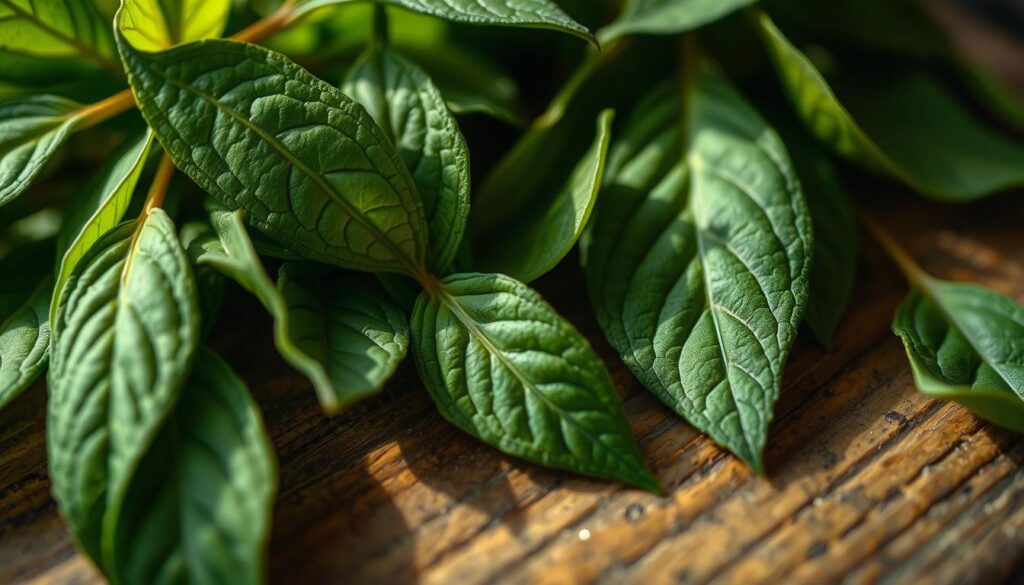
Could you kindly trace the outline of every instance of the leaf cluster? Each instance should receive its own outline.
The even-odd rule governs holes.
[[[963,61],[940,31],[910,3],[872,0],[844,4],[826,19],[810,0],[660,0],[594,1],[374,0],[201,1],[197,0],[0,0],[0,307],[0,407],[14,399],[48,368],[47,447],[54,496],[80,548],[112,582],[261,582],[277,480],[275,459],[259,409],[242,380],[205,344],[229,282],[256,297],[273,321],[272,338],[284,361],[308,378],[324,411],[331,415],[381,392],[411,350],[418,374],[443,417],[477,439],[529,462],[660,492],[635,442],[609,370],[585,338],[529,285],[578,253],[591,303],[606,338],[638,380],[676,413],[759,472],[789,353],[801,328],[829,346],[850,297],[857,260],[858,221],[839,176],[853,167],[943,203],[966,203],[1024,183],[1024,109],[993,78]],[[999,425],[1024,432],[1024,307],[990,290],[929,277],[869,216],[860,217],[912,283],[894,321],[920,391],[956,401]]]

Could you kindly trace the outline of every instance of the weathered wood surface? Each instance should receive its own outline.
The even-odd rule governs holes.
[[[901,344],[889,331],[892,313],[906,287],[871,241],[865,241],[856,294],[832,351],[821,350],[803,334],[788,369],[769,444],[768,478],[757,477],[642,390],[606,344],[595,324],[571,261],[538,285],[544,295],[581,328],[611,365],[641,450],[666,489],[666,497],[544,470],[509,458],[462,435],[439,417],[407,362],[384,395],[330,420],[321,415],[310,386],[275,355],[263,310],[240,294],[233,295],[214,343],[247,380],[262,405],[280,459],[281,479],[270,558],[272,583],[662,583],[780,583],[868,582],[991,583],[1014,575],[1024,557],[1024,446],[1018,437],[992,427],[956,405],[935,401],[915,391]],[[45,390],[40,384],[0,415],[0,583],[91,583],[100,579],[73,546],[49,494],[44,445]],[[933,273],[943,277],[979,281],[1024,301],[1024,200],[1018,192],[970,208],[944,208],[902,195],[869,198],[869,204]]]

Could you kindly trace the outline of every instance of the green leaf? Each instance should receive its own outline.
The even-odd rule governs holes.
[[[396,146],[411,174],[423,203],[429,234],[429,248],[428,259],[433,270],[443,273],[453,262],[464,234],[470,203],[469,153],[464,139],[443,98],[428,76],[418,67],[387,47],[373,46],[349,72],[342,89],[345,93],[363,105]]]
[[[611,377],[585,338],[564,320],[535,292],[513,279],[502,275],[460,274],[446,278],[418,300],[412,321],[413,339],[418,370],[441,414],[462,430],[508,454],[547,466],[632,484],[657,492],[658,483],[645,467],[620,406]]]
[[[1009,187],[1024,184],[1024,146],[986,126],[958,103],[935,79],[917,71],[861,72],[846,71],[838,78],[837,93],[805,55],[787,40],[766,15],[761,14],[759,19],[762,33],[784,85],[802,118],[815,136],[838,153],[869,168],[898,178],[918,191],[940,201],[953,202],[970,201]]]
[[[93,244],[121,221],[131,202],[133,194],[149,154],[153,140],[152,132],[147,130],[139,139],[129,144],[99,172],[82,197],[76,199],[72,203],[58,237],[57,248],[58,256],[62,258],[58,269],[55,291],[58,296],[72,272]],[[56,297],[50,312],[55,312],[58,303]]]
[[[30,386],[46,366],[49,354],[50,328],[46,313],[53,284],[52,267],[52,245],[52,240],[19,247],[0,260],[0,274],[4,275],[0,283],[0,409]]]
[[[118,583],[231,583],[256,585],[264,582],[265,564],[264,553],[269,536],[277,475],[274,453],[259,412],[245,385],[218,356],[208,349],[199,351],[178,405],[139,465],[124,502],[118,525],[109,535],[113,547],[112,581]]]
[[[89,0],[0,0],[0,53],[5,53],[18,57],[30,57],[42,60],[65,58],[85,59],[120,75],[121,68],[116,59],[110,24]]]
[[[0,103],[0,206],[7,204],[27,189],[83,118],[79,114],[83,105],[58,97],[41,95]]]
[[[620,16],[614,21],[597,33],[602,43],[608,43],[617,38],[634,34],[672,35],[692,30],[711,23],[753,3],[756,0],[628,0]]]
[[[304,370],[318,388],[325,388],[320,397],[326,411],[332,413],[380,392],[406,356],[409,343],[409,327],[407,317],[383,293],[378,287],[314,264],[287,263],[280,269],[278,288],[287,306],[288,318],[286,324],[288,344],[279,344],[279,348],[289,361],[308,363]]]
[[[962,404],[981,417],[1019,433],[1024,433],[1024,309],[1007,297],[979,286],[943,281],[924,276],[917,288],[910,293],[897,310],[893,328],[905,344],[919,391]]]
[[[517,126],[525,125],[520,102],[519,88],[515,80],[495,65],[483,59],[466,49],[453,48],[448,44],[439,44],[415,53],[405,52],[421,67],[427,72],[441,92],[449,108],[455,115],[484,114]]]
[[[395,308],[381,292],[353,279],[315,266],[292,263],[283,266],[277,288],[267,275],[246,231],[240,211],[232,212],[215,209],[210,212],[215,234],[197,238],[190,246],[189,251],[199,265],[213,267],[256,295],[275,320],[274,333],[276,346],[284,359],[311,380],[325,411],[335,413],[361,399],[380,392],[406,354],[408,346],[408,324],[401,311]]]
[[[856,220],[832,163],[827,156],[817,149],[812,139],[799,127],[790,132],[784,132],[782,136],[798,174],[811,216],[815,238],[814,253],[810,275],[810,289],[804,322],[821,344],[830,348],[835,330],[846,310],[856,275],[858,236]]]
[[[127,41],[139,50],[153,52],[171,48],[179,44],[221,36],[227,23],[232,0],[124,0],[117,17],[118,28]]]
[[[812,254],[811,220],[792,165],[780,138],[736,92],[719,79],[704,72],[682,89],[671,84],[642,101],[612,151],[604,191],[587,237],[585,268],[591,298],[606,336],[641,382],[671,408],[761,473],[763,469],[762,453],[782,380],[784,366],[804,312]]]
[[[48,460],[54,495],[78,543],[102,568],[109,569],[99,551],[102,526],[116,524],[120,506],[136,466],[177,401],[199,341],[199,314],[192,272],[171,221],[161,209],[153,209],[143,222],[129,222],[115,229],[98,241],[73,271],[61,298],[53,328],[47,427]]]
[[[611,136],[611,124],[615,112],[606,109],[598,119],[595,141],[579,162],[565,183],[549,196],[539,198],[541,204],[521,215],[510,217],[503,224],[487,230],[481,239],[474,241],[473,259],[477,268],[490,272],[506,274],[524,282],[532,281],[554,268],[572,249],[585,228],[599,193]]]
[[[413,181],[393,145],[360,105],[282,56],[255,45],[225,40],[196,41],[158,54],[140,53],[118,37],[136,102],[174,164],[229,209],[245,209],[250,224],[293,253],[309,259],[364,271],[399,272],[415,275],[424,271],[427,242],[426,221]]]
[[[376,3],[400,7],[412,11],[457,22],[478,25],[493,25],[548,29],[575,35],[596,45],[596,41],[588,29],[575,21],[551,0],[518,0],[514,2],[486,0],[372,0]],[[324,6],[350,3],[358,0],[299,0],[296,11],[297,16]]]

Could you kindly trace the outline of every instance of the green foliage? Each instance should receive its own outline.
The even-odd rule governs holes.
[[[613,381],[587,341],[534,291],[509,277],[493,274],[459,274],[444,279],[419,297],[412,319],[413,342],[418,370],[442,415],[464,431],[509,454],[549,466],[629,483],[658,492],[657,482],[643,464],[617,401]]]
[[[567,285],[575,273],[563,263],[576,246],[600,329],[639,381],[673,410],[760,473],[787,360],[801,322],[827,347],[842,325],[857,266],[857,222],[840,169],[831,154],[942,202],[965,203],[1024,184],[1024,105],[994,78],[958,55],[947,37],[911,3],[863,0],[822,8],[810,0],[539,0],[103,0],[0,0],[0,309],[0,408],[25,391],[49,364],[47,445],[53,494],[77,544],[112,583],[263,582],[277,471],[257,405],[227,364],[200,343],[214,330],[229,279],[257,298],[274,320],[272,337],[282,359],[306,377],[329,415],[382,392],[412,346],[419,376],[444,419],[507,454],[545,466],[660,491],[632,436],[612,377],[588,340],[527,284],[562,265],[543,290]],[[886,232],[861,212],[860,222],[872,230],[913,284],[895,319],[920,391],[959,403],[997,424],[1024,433],[1024,308],[993,291],[929,278]],[[633,112],[613,126],[613,110]],[[264,260],[279,268],[275,283]]]
[[[0,282],[0,409],[22,392],[45,370],[49,354],[50,328],[46,315],[53,286],[52,265],[53,241],[43,241],[20,248],[0,260],[0,271],[5,276]]]
[[[917,385],[922,392],[961,403],[983,418],[1019,433],[1024,433],[1024,309],[1009,298],[979,286],[941,281],[922,274],[915,287],[898,308],[892,328],[904,341]]]

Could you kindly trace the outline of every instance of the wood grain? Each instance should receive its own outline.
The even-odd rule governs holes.
[[[569,262],[539,284],[540,291],[587,335],[610,365],[643,453],[666,489],[665,497],[545,470],[506,457],[462,435],[439,417],[408,363],[383,395],[330,420],[321,414],[309,384],[277,358],[270,340],[270,325],[259,306],[236,290],[212,342],[246,378],[263,409],[281,464],[281,478],[270,561],[271,582],[414,583],[734,583],[915,582],[991,583],[1015,574],[1024,553],[1024,443],[955,405],[929,399],[914,389],[902,346],[889,331],[892,313],[906,287],[873,243],[865,240],[854,301],[831,352],[815,346],[803,334],[790,364],[768,447],[768,478],[757,477],[641,389],[600,335],[583,295],[579,271]],[[0,415],[0,583],[91,583],[102,581],[73,546],[49,494],[44,445],[45,390],[40,383]],[[896,193],[895,188],[861,180],[853,190],[885,194],[863,199],[936,276],[979,281],[1024,301],[1024,200],[1009,194],[970,208],[944,208]]]

